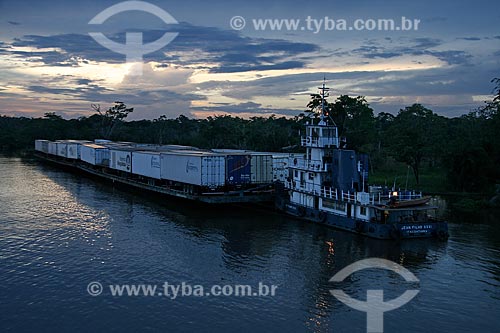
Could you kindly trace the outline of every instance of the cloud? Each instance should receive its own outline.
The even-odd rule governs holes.
[[[246,65],[220,66],[210,71],[216,73],[227,73],[240,72],[255,71],[278,70],[284,70],[288,69],[301,68],[305,67],[306,63],[301,61],[287,61],[268,65],[250,65],[244,66]]]
[[[214,103],[214,105],[202,107],[191,107],[192,113],[199,117],[202,116],[207,116],[225,114],[232,114],[241,116],[246,117],[253,115],[265,116],[274,114],[284,116],[293,116],[298,115],[300,111],[291,109],[279,108],[275,108],[263,107],[260,103],[256,103],[249,101],[237,104],[219,103]]]
[[[442,40],[434,38],[415,38],[408,41],[400,40],[397,45],[389,44],[383,44],[372,41],[368,41],[366,44],[352,50],[353,54],[362,56],[363,58],[370,59],[376,59],[378,58],[387,59],[399,57],[407,55],[418,56],[431,56],[445,62],[450,65],[469,65],[472,55],[464,51],[460,50],[436,50],[438,47],[442,49],[444,44]]]
[[[410,41],[414,43],[413,48],[422,49],[426,49],[435,47],[440,46],[443,42],[442,40],[434,38],[422,37],[420,38],[415,38]]]
[[[460,40],[473,41],[479,41],[482,39],[478,37],[460,37],[456,39]]]
[[[148,43],[158,39],[166,32],[179,32],[178,37],[172,42],[159,51],[144,55],[144,60],[159,62],[161,66],[167,66],[171,64],[204,68],[209,64],[210,71],[218,73],[257,70],[261,71],[278,69],[301,68],[305,65],[304,61],[293,60],[294,56],[317,51],[319,47],[314,44],[275,39],[253,38],[243,36],[235,31],[223,30],[218,28],[197,26],[186,23],[171,25],[162,30],[142,30],[144,43]],[[112,63],[120,63],[125,61],[125,56],[111,51],[100,45],[88,35],[72,33],[47,36],[35,35],[27,35],[21,38],[17,38],[9,45],[0,45],[0,51],[34,62],[40,62],[52,66],[79,66],[81,61],[92,61]],[[125,43],[125,33],[124,31],[108,35],[111,40],[121,43]],[[27,47],[35,50],[27,51],[22,49]]]

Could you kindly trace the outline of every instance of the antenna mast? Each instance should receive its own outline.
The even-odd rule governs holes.
[[[329,96],[329,92],[330,88],[327,88],[326,85],[326,79],[324,76],[324,79],[322,87],[318,87],[318,88],[321,92],[321,106],[320,125],[326,125],[325,119],[326,117],[325,102],[325,98]]]

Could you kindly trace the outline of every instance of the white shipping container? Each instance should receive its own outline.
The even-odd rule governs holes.
[[[55,142],[49,142],[48,145],[48,153],[52,155],[57,155],[57,143]]]
[[[38,139],[40,140],[35,140],[35,150],[38,151],[46,153],[48,153],[48,145],[49,141],[47,140],[42,140]]]
[[[82,144],[81,147],[81,160],[90,164],[95,165],[100,165],[109,166],[109,149],[105,147],[99,145],[91,144]]]
[[[79,154],[78,153],[80,144],[72,142],[68,142],[67,145],[67,155],[66,157],[70,159],[77,159],[79,158]]]
[[[284,182],[288,176],[289,172],[288,170],[289,154],[280,154],[278,155],[273,155],[273,181],[279,181]]]
[[[48,153],[48,147],[49,141],[47,140],[43,140],[42,143],[42,152],[47,153]]]
[[[251,153],[253,152],[249,150],[233,149],[212,149],[210,150],[216,153],[231,154],[244,154]]]
[[[251,183],[255,184],[272,183],[273,181],[273,172],[272,155],[268,154],[251,153]]]
[[[104,139],[96,139],[95,138],[94,143],[99,144],[108,143],[112,143],[112,141]]]
[[[157,179],[161,179],[161,157],[160,153],[156,152],[138,151],[133,151],[132,154],[132,173],[135,174]]]
[[[67,144],[63,142],[56,142],[57,146],[57,155],[63,157],[67,157]]]
[[[215,187],[224,185],[225,181],[225,156],[221,155],[205,153],[206,154],[193,154],[171,153],[161,153],[161,178],[179,182],[201,186]]]
[[[126,150],[116,149],[110,148],[109,153],[110,151],[110,162],[109,167],[113,169],[129,172],[133,171],[132,170],[132,151],[130,150]]]

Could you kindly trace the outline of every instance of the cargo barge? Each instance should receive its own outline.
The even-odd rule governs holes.
[[[273,169],[273,154],[247,151],[216,151],[202,150],[194,147],[173,145],[154,145],[125,142],[114,142],[98,139],[93,142],[81,140],[61,140],[57,141],[35,140],[35,155],[44,160],[76,169],[114,182],[180,198],[212,204],[223,204],[269,202],[274,201],[274,179],[283,178],[282,164]],[[278,156],[282,163],[284,156]]]
[[[289,159],[289,175],[276,195],[276,207],[287,214],[309,221],[322,224],[379,239],[436,238],[444,240],[448,238],[448,226],[446,221],[437,218],[430,213],[437,208],[428,204],[429,198],[417,192],[377,186],[368,186],[368,156],[345,148],[346,142],[339,138],[337,127],[326,111],[325,97],[329,89],[323,84],[320,88],[322,101],[320,114],[316,124],[313,120],[305,125],[305,136],[301,136],[301,146],[305,148],[305,154],[297,154]]]

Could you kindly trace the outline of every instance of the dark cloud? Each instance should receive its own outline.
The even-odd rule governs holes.
[[[435,47],[440,45],[444,42],[440,40],[435,38],[428,38],[425,37],[421,38],[415,38],[410,41],[414,43],[413,48],[422,49],[426,49]]]
[[[78,95],[80,89],[76,88],[53,88],[45,86],[33,85],[26,87],[26,89],[32,92],[39,93],[45,93],[63,95],[67,94],[68,95],[74,95],[72,96]]]
[[[8,24],[13,25],[21,25],[21,23],[14,21],[7,21]]]
[[[159,51],[144,55],[144,60],[161,62],[163,67],[169,64],[188,65],[199,65],[202,69],[207,63],[219,65],[209,69],[213,72],[226,72],[298,68],[304,67],[304,62],[291,59],[295,56],[320,50],[318,46],[313,44],[274,39],[252,38],[243,36],[236,32],[216,28],[195,26],[187,23],[182,23],[174,26],[170,26],[164,30],[150,30],[142,31],[144,43],[152,42],[163,36],[165,32],[178,32],[179,34],[175,40]],[[111,51],[97,43],[91,36],[82,34],[62,34],[49,36],[30,35],[15,39],[11,46],[18,47],[31,47],[37,49],[32,52],[11,50],[8,45],[0,45],[0,51],[14,55],[29,61],[42,62],[47,65],[58,66],[78,66],[81,61],[102,61],[110,63],[119,63],[125,61],[125,56]],[[125,31],[107,36],[112,40],[119,43],[125,43]],[[187,54],[184,57],[178,54]]]
[[[60,84],[55,84],[56,80],[40,80],[35,84],[27,86],[26,89],[31,92],[41,94],[53,94],[57,99],[66,100],[70,97],[77,100],[93,102],[104,102],[111,103],[117,100],[125,100],[126,104],[137,105],[152,105],[156,103],[168,103],[182,100],[183,101],[204,100],[204,96],[188,93],[184,94],[180,94],[167,89],[159,89],[153,90],[139,87],[132,89],[124,89],[118,92],[101,85],[99,81],[94,81],[86,79],[77,79],[70,76],[59,78]]]
[[[35,48],[39,51],[30,52],[24,51],[7,50],[12,54],[29,61],[38,62],[42,62],[47,65],[56,66],[78,66],[78,60],[87,60],[104,61],[112,63],[124,62],[124,56],[110,51],[97,43],[89,35],[75,34],[62,34],[60,35],[45,36],[33,35],[27,35],[22,38],[17,38],[12,42],[11,46],[16,47],[30,47]],[[55,48],[61,51],[46,51],[43,49],[53,49]]]
[[[301,68],[305,66],[305,63],[300,61],[287,61],[283,62],[270,65],[246,65],[220,66],[210,71],[216,73],[224,73],[241,72],[254,71],[277,70],[283,70],[288,69]]]
[[[460,37],[456,39],[460,40],[473,41],[479,41],[482,39],[478,37]]]
[[[371,41],[360,47],[352,50],[352,53],[360,55],[365,58],[370,59],[382,58],[387,59],[407,55],[419,56],[428,55],[435,57],[451,65],[469,65],[472,57],[473,56],[464,51],[454,50],[438,51],[431,49],[443,45],[443,41],[435,38],[415,38],[409,41],[413,44],[409,46],[401,45],[397,46],[387,45],[381,45],[375,42]]]
[[[446,62],[451,65],[470,65],[470,60],[473,56],[463,51],[451,50],[448,51],[428,51],[424,52],[424,54],[428,54],[436,57],[441,60]]]
[[[283,109],[267,108],[258,103],[250,102],[246,102],[242,103],[233,105],[224,103],[216,103],[217,106],[201,107],[192,107],[191,110],[195,112],[202,112],[208,115],[222,112],[226,113],[235,114],[245,114],[249,113],[260,114],[270,114],[285,115],[289,116],[298,115],[301,111],[289,109]]]
[[[80,85],[87,85],[91,83],[92,81],[93,80],[85,79],[77,79],[76,82]]]

